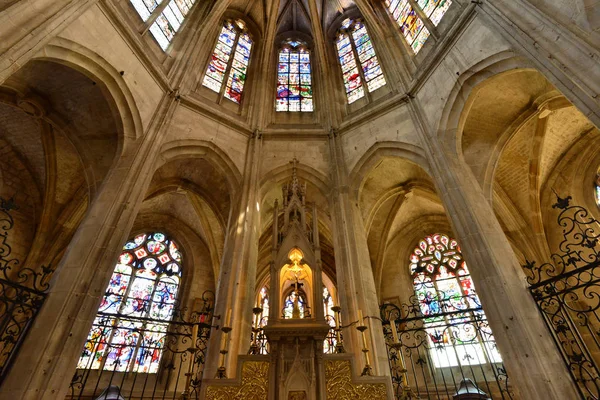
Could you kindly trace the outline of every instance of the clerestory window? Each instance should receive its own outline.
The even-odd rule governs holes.
[[[149,25],[149,30],[160,46],[163,50],[167,49],[189,13],[196,0],[129,0],[143,21]]]
[[[234,21],[230,20],[225,21],[220,33],[219,37],[203,80],[203,85],[231,101],[238,104],[241,103],[253,42],[247,30],[244,22],[238,19]]]
[[[386,0],[386,4],[390,13],[399,26],[403,35],[415,54],[419,52],[431,34],[424,20],[430,21],[433,26],[437,26],[440,22],[447,11],[452,4],[452,0]]]
[[[366,27],[362,21],[358,20],[346,19],[342,24],[337,36],[336,45],[348,102],[350,104],[365,96],[365,91],[372,92],[385,85],[386,81],[377,57],[370,37]]]
[[[276,108],[276,112],[313,112],[313,97],[310,54],[306,44],[298,40],[287,39],[283,44],[279,53],[278,66]]]

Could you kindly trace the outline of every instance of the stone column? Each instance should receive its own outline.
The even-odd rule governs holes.
[[[349,188],[347,172],[341,142],[336,134],[331,134],[329,143],[332,173],[332,190],[329,196],[329,201],[333,226],[333,231],[336,265],[337,286],[342,309],[341,316],[344,325],[358,320],[357,310],[362,310],[365,317],[370,316],[379,318],[379,305],[377,291],[368,251],[368,247],[364,224],[362,220],[355,196]],[[367,332],[370,349],[371,364],[375,375],[389,375],[389,368],[382,326],[379,319],[369,318],[363,322],[370,328]],[[345,350],[353,353],[361,372],[364,362],[361,339],[355,325],[343,331]]]
[[[562,359],[527,287],[524,274],[491,206],[468,166],[447,148],[442,146],[426,124],[418,100],[412,100],[409,104],[415,122],[422,137],[426,152],[429,156],[432,177],[458,240],[464,253],[479,296],[508,372],[509,380],[519,393],[517,398],[555,400],[574,399],[578,397]]]
[[[0,84],[27,62],[55,36],[90,7],[99,0],[20,0],[0,13],[0,67]]]
[[[495,0],[478,2],[477,8],[505,39],[513,43],[515,49],[534,62],[537,68],[573,103],[596,125],[600,127],[600,70],[599,66],[600,56],[598,49],[539,10],[528,1],[524,0]]]
[[[237,356],[248,352],[250,345],[251,326],[253,317],[252,309],[255,305],[255,295],[256,267],[258,254],[259,222],[259,214],[258,175],[261,156],[262,139],[260,134],[255,133],[249,142],[244,169],[244,180],[239,192],[234,195],[232,210],[229,221],[217,288],[215,306],[215,315],[221,315],[218,325],[223,326],[228,310],[232,309],[231,325],[233,329],[229,335],[229,342],[226,368],[228,378],[234,377],[237,365]],[[204,379],[213,379],[220,364],[219,348],[222,340],[223,331],[215,330],[211,334],[206,363],[204,370]]]
[[[50,292],[46,301],[32,326],[2,387],[0,400],[53,400],[65,397],[79,357],[120,251],[127,238],[149,184],[160,147],[165,127],[177,104],[172,97],[165,95],[146,134],[127,146],[128,150],[113,166],[67,249],[52,279]]]

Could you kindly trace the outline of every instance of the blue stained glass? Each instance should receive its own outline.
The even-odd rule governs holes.
[[[398,24],[403,35],[415,54],[417,54],[426,42],[430,35],[429,31],[420,17],[408,0],[397,0],[391,1],[387,0],[388,9]],[[417,5],[431,21],[436,27],[451,5],[453,0],[418,0]]]
[[[150,235],[138,235],[124,246],[125,251],[120,255],[114,270],[78,363],[78,368],[102,369],[119,372],[132,371],[151,373],[157,373],[162,352],[164,334],[172,317],[180,283],[181,269],[180,265],[181,255],[176,244],[162,233],[157,232]],[[167,265],[161,260],[165,258],[171,260]]]
[[[305,45],[298,41],[293,40],[289,40],[285,42],[283,47],[279,54],[278,77],[278,84],[276,98],[276,111],[280,112],[284,111],[297,112],[309,112],[313,111],[311,78],[310,54],[306,49]]]
[[[456,241],[444,235],[434,234],[422,239],[409,258],[415,293],[421,313],[425,316],[424,325],[430,344],[430,355],[436,368],[443,368],[461,365],[477,365],[489,362],[500,363],[502,359],[496,348],[494,339],[467,268]],[[451,266],[450,261],[459,261]]]
[[[249,35],[243,31],[245,25],[240,19],[234,22],[230,21],[226,21],[223,27],[213,53],[212,59],[207,69],[203,82],[204,86],[220,94],[225,75],[229,67],[228,75],[225,87],[224,97],[236,103],[240,104],[252,47],[252,41]],[[233,59],[231,56],[233,52]],[[235,51],[233,51],[235,45]]]
[[[361,21],[347,21],[342,25],[343,31],[339,33],[337,41],[338,54],[343,76],[344,83],[346,90],[348,103],[350,104],[363,97],[365,93],[365,89],[363,86],[363,79],[367,86],[368,90],[372,91],[377,89],[385,84],[385,79],[378,61],[366,27]],[[363,76],[360,75],[355,55],[355,51],[358,57]]]

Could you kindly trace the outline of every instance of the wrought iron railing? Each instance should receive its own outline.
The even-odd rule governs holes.
[[[526,273],[530,291],[547,325],[569,371],[578,389],[582,399],[600,399],[600,393],[600,308],[600,223],[583,207],[571,205],[571,197],[561,198],[557,195],[557,201],[552,207],[560,211],[556,222],[562,229],[562,237],[558,252],[551,255],[551,260],[538,266],[535,262],[527,261],[523,267]]]
[[[512,399],[506,372],[484,313],[480,306],[461,298],[446,298],[441,291],[437,302],[442,305],[441,310],[432,315],[424,315],[421,310],[421,299],[413,295],[408,303],[397,306],[393,304],[382,304],[381,313],[393,385],[396,399],[452,399],[460,389],[472,394],[486,395],[493,399]],[[445,311],[444,303],[451,301],[456,305],[463,304],[459,310]],[[397,330],[392,331],[392,322]]]
[[[22,268],[18,259],[11,257],[12,249],[8,242],[9,232],[14,228],[14,221],[10,211],[18,208],[13,199],[7,200],[0,198],[0,384],[5,377],[26,335],[30,326],[38,313],[46,298],[52,269],[44,266],[38,271],[28,268]]]
[[[113,399],[112,395],[127,399],[198,399],[208,343],[211,331],[214,295],[208,291],[203,294],[204,303],[200,311],[189,312],[185,309],[175,309],[169,322],[155,320],[127,315],[98,313],[92,328],[101,335],[88,338],[85,348],[92,348],[95,353],[99,345],[104,346],[102,359],[98,362],[98,358],[88,357],[79,360],[88,360],[85,365],[79,365],[72,379],[68,399]],[[158,368],[154,371],[144,370],[139,366],[148,362],[138,362],[141,358],[158,359]],[[115,335],[114,330],[124,330],[121,336],[137,338],[138,343],[109,340]],[[117,320],[126,320],[127,324],[114,325]],[[107,362],[108,355],[111,355],[111,363]],[[126,347],[135,349],[126,351]],[[191,342],[196,335],[195,343]]]
[[[265,316],[259,319],[255,318],[252,329],[251,336],[251,345],[248,354],[253,355],[269,355],[269,344],[268,339],[264,331],[264,327],[268,324],[268,316]],[[257,312],[259,313],[255,315],[261,315],[263,309],[257,307],[255,313]]]

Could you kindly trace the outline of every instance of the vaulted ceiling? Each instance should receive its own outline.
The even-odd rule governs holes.
[[[315,4],[319,17],[319,21],[324,29],[327,29],[334,20],[342,13],[355,6],[354,0],[242,0],[232,0],[231,8],[248,16],[252,19],[264,30],[269,15],[273,6],[279,6],[277,16],[277,29],[278,33],[293,31],[301,32],[312,36],[310,12],[310,3]]]

